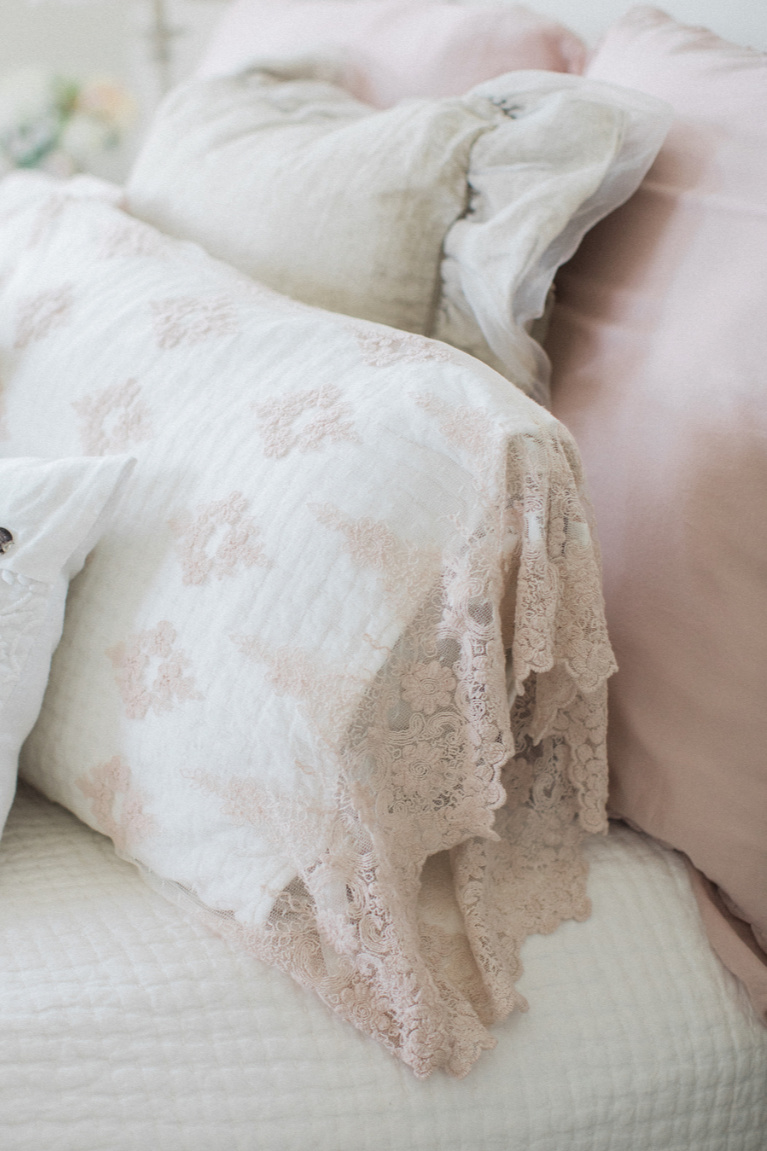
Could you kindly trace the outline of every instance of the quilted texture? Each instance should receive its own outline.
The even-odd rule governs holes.
[[[8,442],[44,452],[130,448],[138,460],[130,492],[75,586],[39,722],[24,749],[25,778],[112,838],[120,852],[196,895],[254,953],[284,967],[423,1076],[443,1065],[462,1075],[493,1041],[486,1025],[526,1004],[514,987],[522,938],[589,913],[580,840],[605,828],[605,680],[614,667],[604,624],[598,563],[571,436],[554,418],[486,366],[441,343],[309,308],[265,289],[196,248],[161,235],[86,188],[26,174],[0,185],[0,347]],[[431,882],[420,883],[425,858],[451,851],[446,886],[460,906],[453,938],[432,920]]]
[[[216,939],[145,887],[133,868],[116,858],[110,843],[61,809],[22,787],[0,846],[0,965],[3,993],[0,1020],[0,1105],[3,1151],[297,1151],[565,1151],[763,1151],[767,1120],[767,1037],[737,984],[708,949],[681,859],[621,826],[588,844],[594,910],[591,921],[527,941],[522,985],[534,1006],[530,1013],[497,1026],[498,1048],[461,1083],[439,1075],[420,1083],[370,1041],[350,1030],[286,977]]]

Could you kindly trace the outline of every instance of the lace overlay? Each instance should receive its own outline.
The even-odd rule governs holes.
[[[236,334],[239,327],[236,303],[231,299],[224,297],[206,299],[189,296],[182,296],[150,301],[150,306],[158,348],[169,350],[185,344],[197,344],[210,339],[219,339]]]
[[[424,588],[420,606],[362,696],[342,673],[310,667],[296,653],[267,651],[252,637],[232,637],[244,656],[264,661],[275,685],[303,702],[306,716],[320,729],[329,694],[338,699],[337,723],[316,733],[338,764],[336,793],[324,804],[273,794],[240,780],[228,784],[198,772],[193,780],[235,821],[266,825],[296,863],[298,874],[276,901],[266,925],[247,929],[229,913],[198,909],[214,928],[316,991],[328,1005],[403,1060],[421,1078],[440,1068],[461,1077],[494,1041],[486,1027],[526,1004],[514,985],[521,972],[520,946],[530,932],[551,932],[564,918],[587,918],[586,867],[579,850],[583,833],[606,830],[606,678],[615,670],[604,623],[598,562],[575,449],[567,433],[542,413],[540,429],[514,435],[494,427],[480,412],[450,408],[435,396],[418,400],[473,475],[481,514],[471,530],[459,531],[438,572],[377,522],[351,523],[328,505],[314,510],[328,530],[342,532],[354,562],[375,572],[389,591],[408,576]]]

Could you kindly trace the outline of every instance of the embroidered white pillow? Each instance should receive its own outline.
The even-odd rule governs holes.
[[[209,913],[212,922],[262,958],[280,965],[423,1075],[442,1065],[461,1075],[492,1041],[485,1024],[524,1004],[515,987],[522,938],[588,912],[580,836],[605,827],[605,679],[611,670],[596,559],[580,490],[577,451],[563,427],[490,368],[442,343],[315,309],[278,296],[191,245],[170,239],[116,209],[94,189],[21,173],[0,184],[0,356],[5,364],[4,421],[11,450],[133,452],[138,460],[129,493],[72,592],[43,710],[25,749],[22,771],[34,785],[113,838],[119,850]],[[457,932],[434,921],[433,882],[419,884],[425,858],[448,850],[459,904]]]
[[[310,304],[445,340],[489,362],[529,394],[545,401],[548,366],[544,354],[526,333],[527,325],[541,314],[557,264],[570,257],[587,228],[630,196],[657,152],[669,123],[665,105],[641,95],[567,75],[530,71],[506,74],[458,98],[407,100],[386,111],[377,111],[330,82],[333,66],[295,61],[268,65],[233,77],[190,81],[173,92],[159,110],[127,184],[128,210],[169,234],[194,241],[274,289]]]
[[[0,459],[0,833],[3,827],[15,793],[18,753],[38,714],[48,678],[51,656],[60,638],[69,581],[78,572],[105,525],[112,497],[122,484],[134,461],[119,457],[103,459],[74,459],[48,460],[24,458]]]

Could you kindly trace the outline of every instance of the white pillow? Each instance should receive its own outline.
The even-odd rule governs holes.
[[[38,714],[48,678],[51,656],[60,638],[69,581],[77,573],[105,526],[112,500],[134,463],[116,456],[108,459],[75,459],[47,460],[23,458],[0,459],[0,833],[3,827],[15,793],[18,753]]]
[[[440,1065],[462,1074],[492,1041],[484,1025],[523,1003],[514,987],[524,935],[588,913],[580,836],[605,827],[605,679],[613,666],[602,615],[598,568],[581,494],[577,451],[563,427],[491,369],[443,343],[317,310],[278,296],[192,246],[162,236],[82,188],[20,173],[0,185],[0,350],[5,365],[5,422],[11,450],[130,451],[139,458],[129,492],[73,591],[43,710],[25,750],[22,773],[37,787],[113,838],[120,851],[209,911],[210,920],[267,961],[281,965],[423,1075]],[[419,884],[425,858],[449,850],[461,909],[452,937],[434,919],[433,880]]]
[[[537,400],[547,400],[548,363],[541,349],[527,334],[526,327],[541,314],[556,266],[572,254],[585,231],[632,193],[660,147],[671,115],[661,102],[622,89],[556,73],[525,71],[499,77],[458,98],[406,101],[386,111],[375,110],[328,81],[332,66],[292,61],[230,77],[190,81],[171,94],[159,110],[127,184],[127,206],[136,215],[174,236],[193,240],[261,282],[304,302],[444,340],[490,363]]]

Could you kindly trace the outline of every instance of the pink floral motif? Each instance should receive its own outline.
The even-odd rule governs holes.
[[[296,393],[261,404],[256,409],[264,444],[264,453],[267,457],[282,458],[294,449],[304,452],[317,449],[324,442],[338,442],[343,440],[359,442],[359,437],[351,421],[353,413],[350,404],[343,400],[339,389],[332,385],[324,385],[318,388]]]
[[[420,548],[401,539],[387,523],[364,517],[357,520],[347,516],[331,504],[308,505],[320,523],[344,535],[346,551],[357,564],[370,568],[379,574],[384,590],[391,600],[402,603],[404,607],[412,604],[413,600],[425,596],[437,577],[440,565],[438,550],[427,547]]]
[[[142,258],[163,257],[168,254],[169,246],[167,238],[157,231],[135,219],[125,218],[112,223],[100,236],[100,255],[105,259],[128,257]]]
[[[449,361],[452,357],[450,349],[436,341],[414,333],[364,327],[355,327],[353,331],[357,339],[365,362],[374,367],[385,367],[397,362],[425,362],[429,361],[444,362]]]
[[[150,305],[154,321],[155,334],[159,348],[171,349],[183,344],[194,344],[236,334],[239,328],[236,304],[226,296],[203,298],[188,296],[178,296],[151,301]]]
[[[144,838],[151,833],[155,825],[153,817],[144,811],[145,797],[133,786],[131,769],[118,755],[107,762],[99,765],[75,781],[82,793],[91,800],[92,813],[99,830],[111,837],[118,851],[125,851],[130,843]]]
[[[107,655],[114,667],[116,680],[128,718],[144,719],[150,710],[159,713],[170,710],[176,702],[202,698],[196,690],[193,677],[184,674],[184,669],[190,666],[188,658],[175,648],[176,633],[171,623],[162,620],[156,627],[139,633],[107,650]],[[153,669],[154,675],[151,684],[147,682]]]
[[[268,667],[268,678],[279,694],[293,696],[304,704],[306,712],[329,743],[335,743],[342,733],[350,711],[354,706],[360,690],[360,682],[332,666],[324,665],[302,649],[287,647],[271,648],[255,635],[233,634],[229,638],[246,658],[263,663]],[[327,707],[327,700],[331,695],[337,706],[330,712]]]
[[[248,504],[241,492],[235,491],[224,499],[214,501],[198,509],[195,517],[179,516],[170,521],[170,527],[177,539],[177,548],[181,560],[184,585],[203,585],[212,574],[218,580],[234,575],[239,567],[267,566],[262,546],[258,540],[259,529],[253,518],[246,514]],[[211,540],[217,536],[218,544],[214,551],[210,549]]]
[[[434,777],[443,765],[443,754],[439,744],[428,740],[424,740],[403,745],[399,759],[395,759],[392,764],[392,783],[395,789],[401,786],[403,798],[410,795],[415,787],[422,785]]]
[[[74,303],[73,285],[66,283],[54,289],[49,289],[29,295],[19,303],[17,315],[17,332],[14,346],[18,349],[24,349],[32,343],[43,339],[52,331],[65,325],[69,322]]]
[[[135,379],[129,379],[125,383],[113,385],[94,394],[72,403],[73,408],[82,420],[81,437],[86,454],[101,455],[123,452],[131,445],[146,439],[152,433],[148,409],[142,398],[140,387]]]
[[[452,702],[452,695],[456,686],[456,680],[451,670],[443,666],[437,659],[426,663],[415,663],[410,671],[402,676],[402,697],[416,711],[429,716],[438,710],[449,707]]]
[[[456,406],[447,404],[438,396],[427,394],[417,397],[416,402],[420,408],[437,418],[440,431],[447,440],[476,458],[483,459],[488,455],[488,447],[499,434],[484,410],[460,405]]]

